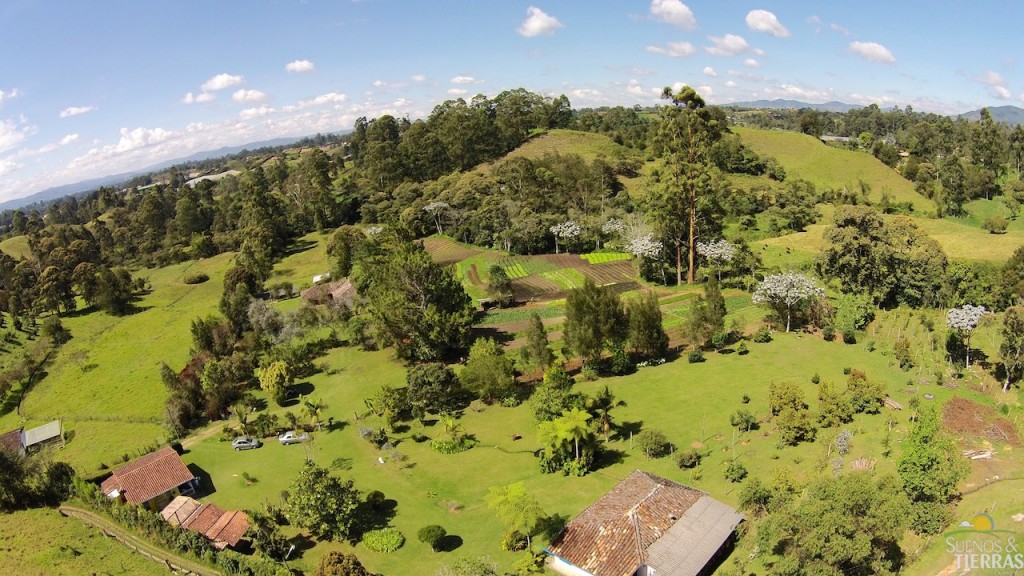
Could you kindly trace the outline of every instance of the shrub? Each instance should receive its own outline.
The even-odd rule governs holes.
[[[750,398],[748,394],[743,394],[741,398],[741,403],[743,404],[747,404],[750,402]]]
[[[527,546],[527,539],[525,535],[516,530],[512,530],[504,535],[502,543],[502,549],[508,551],[518,551],[525,550]]]
[[[820,376],[817,372],[811,377],[811,382],[817,386],[820,382]]]
[[[1003,234],[1006,232],[1009,222],[1005,217],[999,215],[995,215],[986,219],[983,223],[981,227],[986,230],[991,234]]]
[[[824,340],[829,341],[833,341],[835,337],[835,329],[830,325],[826,325],[822,331]]]
[[[712,345],[716,350],[720,350],[724,348],[728,345],[729,341],[729,335],[724,332],[720,332],[713,335],[711,341]]]
[[[727,480],[736,483],[741,482],[748,474],[748,472],[744,465],[737,461],[733,460],[727,468],[724,475]]]
[[[675,457],[676,463],[679,468],[694,468],[699,464],[702,458],[701,454],[695,449],[678,452]]]
[[[366,502],[373,510],[378,511],[382,509],[386,500],[384,493],[378,490],[373,490],[366,495]]]
[[[205,282],[209,280],[209,276],[203,272],[194,272],[196,273],[191,273],[184,276],[183,281],[185,284],[192,285],[200,284]]]
[[[745,340],[740,342],[736,350],[739,355],[745,355],[749,352],[747,344]]]
[[[467,437],[463,437],[456,440],[446,439],[436,439],[431,442],[431,448],[437,452],[443,454],[454,454],[463,452],[472,448],[476,442],[472,439]]]
[[[731,425],[745,432],[758,429],[758,422],[756,417],[748,411],[740,409],[729,417]]]
[[[664,433],[658,430],[652,429],[648,429],[641,432],[637,437],[637,446],[646,455],[648,459],[661,457],[666,455],[670,449],[670,445]]]
[[[393,528],[383,528],[385,529],[372,530],[367,532],[363,535],[362,542],[369,550],[380,553],[390,553],[396,551],[404,545],[405,541],[404,535],[400,532]]]
[[[445,529],[438,525],[429,525],[420,529],[417,535],[419,541],[430,546],[433,551],[438,551],[444,538],[446,537],[447,533]]]
[[[757,343],[768,343],[772,341],[771,331],[766,327],[762,327],[756,331],[753,337],[753,341]]]
[[[697,363],[704,362],[705,358],[702,350],[697,349],[689,352],[688,355],[688,363]]]
[[[356,556],[351,554],[344,554],[337,550],[329,552],[323,557],[319,566],[313,576],[370,576],[370,574],[362,565]]]
[[[854,330],[844,330],[842,334],[843,342],[846,344],[856,344],[856,336]]]

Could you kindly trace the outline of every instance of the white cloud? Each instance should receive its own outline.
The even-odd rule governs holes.
[[[261,102],[266,99],[266,95],[264,92],[257,90],[248,90],[242,89],[237,91],[232,95],[232,99],[237,102],[252,103]]]
[[[303,59],[299,60],[295,60],[286,64],[285,68],[286,72],[303,73],[311,72],[315,71],[315,64],[308,60]]]
[[[451,78],[451,83],[456,84],[479,84],[485,82],[470,76],[464,75],[460,75]]]
[[[603,95],[601,91],[589,88],[581,88],[570,91],[570,93],[573,99],[582,101],[593,102],[603,101]]]
[[[755,48],[753,51],[755,55],[763,57],[766,53],[763,49],[759,48]]]
[[[262,117],[274,112],[275,112],[275,108],[264,106],[256,107],[244,109],[239,113],[239,117],[244,120],[258,117]]]
[[[706,98],[713,95],[713,90],[711,86],[707,85],[699,85],[696,89],[701,96]]]
[[[421,74],[417,74],[410,77],[410,81],[418,83],[425,82],[427,78],[426,77],[425,75]]]
[[[658,20],[667,23],[686,29],[694,29],[696,26],[696,20],[691,9],[679,0],[652,0],[650,6],[650,12],[653,17]]]
[[[706,66],[703,70],[703,74],[712,77],[717,77],[718,75],[716,71],[712,67],[708,66]]]
[[[2,106],[5,101],[16,97],[20,94],[17,88],[7,91],[0,89],[0,106]]]
[[[976,81],[988,87],[990,95],[997,99],[1006,100],[1012,98],[1012,93],[1007,87],[1005,79],[998,73],[988,69],[983,76],[975,78]]]
[[[862,42],[857,41],[849,43],[849,50],[854,53],[871,62],[890,63],[894,63],[896,60],[889,50],[884,46],[878,43],[872,42]]]
[[[823,23],[821,19],[817,15],[813,15],[805,19],[807,23],[815,28],[815,32],[816,34],[821,32],[821,28]]]
[[[737,84],[734,80],[729,80],[724,83],[724,85],[728,88],[734,88],[738,85]]]
[[[810,89],[806,89],[798,86],[787,84],[781,84],[777,90],[767,86],[764,90],[765,95],[777,97],[782,96],[790,98],[798,98],[802,100],[813,102],[816,101],[821,102],[834,98],[832,90],[824,91]]]
[[[746,17],[746,23],[749,28],[757,31],[769,33],[777,37],[786,37],[790,36],[790,32],[778,19],[774,13],[766,10],[757,9],[749,12]]]
[[[844,36],[850,36],[850,31],[846,28],[838,24],[833,22],[834,23],[830,23],[830,28]]]
[[[704,48],[710,54],[718,56],[733,56],[748,50],[749,46],[744,38],[740,36],[731,34],[727,34],[720,37],[708,36],[714,46]]]
[[[203,92],[212,92],[217,91],[244,83],[244,77],[240,75],[232,75],[224,73],[212,77],[202,84],[201,88]]]
[[[20,127],[11,120],[0,121],[0,152],[7,150],[21,143],[34,128],[24,126]]]
[[[210,102],[216,99],[215,94],[207,92],[202,92],[195,96],[192,92],[188,92],[182,99],[181,102],[185,104],[202,103]]]
[[[469,92],[468,90],[456,88],[451,88],[447,90],[447,94],[453,96],[457,96],[459,97],[467,95]]]
[[[646,48],[647,51],[652,53],[661,54],[672,57],[684,57],[689,56],[695,53],[696,49],[691,43],[683,41],[678,42],[670,42],[665,46],[648,45]]]
[[[132,130],[125,128],[121,128],[120,133],[120,139],[117,145],[112,149],[117,152],[125,152],[157,144],[164,141],[174,134],[161,128],[148,129],[139,127]]]
[[[517,30],[519,34],[525,37],[548,36],[553,35],[558,28],[564,27],[558,19],[546,13],[541,9],[534,6],[529,6],[527,12],[527,17]]]
[[[65,109],[60,112],[59,115],[60,118],[65,118],[87,113],[96,110],[96,106],[85,106],[77,107],[73,106]]]
[[[346,94],[335,92],[323,94],[308,100],[300,101],[299,108],[302,108],[310,106],[318,106],[326,104],[340,104],[345,102],[348,98]]]
[[[752,68],[756,68],[760,66],[759,62],[755,59],[752,58],[748,58],[744,60],[744,66]]]
[[[76,133],[72,133],[74,134],[69,134],[65,136],[61,139],[60,144],[62,146],[70,144],[78,140],[80,136]]]
[[[23,165],[18,163],[15,159],[11,158],[0,159],[0,177],[13,172],[23,167]]]

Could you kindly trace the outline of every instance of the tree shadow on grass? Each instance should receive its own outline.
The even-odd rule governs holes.
[[[462,538],[457,535],[449,534],[442,538],[437,548],[437,552],[451,552],[461,547],[464,543]]]
[[[357,507],[354,515],[356,519],[352,532],[354,541],[360,539],[367,531],[383,529],[390,526],[397,512],[398,501],[391,499],[384,499],[374,502],[365,499]]]
[[[285,256],[292,256],[304,252],[312,248],[317,245],[317,241],[305,240],[300,240],[295,241],[286,248]]]
[[[610,467],[615,465],[620,464],[624,461],[626,455],[625,451],[616,449],[602,448],[597,454],[593,463],[592,470],[595,471]]]
[[[316,544],[312,537],[302,534],[298,534],[290,539],[288,540],[289,544],[295,546],[288,558],[289,560],[293,560],[302,558],[305,552],[313,548]]]
[[[619,423],[616,427],[616,431],[614,438],[621,440],[629,440],[632,434],[633,435],[639,434],[643,427],[643,421],[629,422],[628,421]]]

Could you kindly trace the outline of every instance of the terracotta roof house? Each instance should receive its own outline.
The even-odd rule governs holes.
[[[168,446],[141,457],[119,468],[101,484],[101,491],[110,498],[121,498],[130,504],[143,505],[154,511],[159,511],[175,497],[183,493],[187,494],[195,492],[199,485],[199,479],[189,470],[176,451]]]
[[[235,511],[225,511],[212,504],[203,504],[194,499],[187,496],[177,496],[160,513],[165,520],[176,526],[199,533],[212,542],[215,549],[222,550],[227,547],[234,548],[238,546],[250,525],[249,518],[243,512]]]
[[[301,297],[311,304],[325,304],[330,302],[343,303],[350,307],[357,294],[355,287],[350,280],[346,279],[318,284],[301,292]]]
[[[730,549],[735,528],[743,519],[735,510],[700,491],[639,470],[631,474],[567,525],[547,550],[549,554],[548,567],[557,573],[569,576],[701,576],[712,573]]]

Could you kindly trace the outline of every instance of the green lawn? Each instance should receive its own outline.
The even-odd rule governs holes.
[[[0,516],[0,563],[3,573],[20,576],[70,576],[93,575],[159,576],[168,574],[167,567],[133,552],[126,546],[75,519],[62,517],[55,509],[32,509],[18,512],[14,515]]]
[[[290,252],[274,269],[268,284],[273,284],[283,282],[290,282],[296,287],[301,289],[311,285],[313,276],[330,272],[330,266],[326,248],[331,235],[313,232],[297,240]]]
[[[0,250],[17,260],[25,258],[31,258],[32,254],[28,242],[28,237],[24,235],[12,237],[0,242]]]
[[[591,264],[598,264],[607,262],[611,262],[623,260],[629,260],[633,257],[631,254],[622,252],[597,252],[591,253],[582,254],[579,256]]]
[[[494,406],[464,415],[463,427],[481,443],[465,454],[441,456],[410,437],[417,432],[436,438],[440,433],[435,424],[424,428],[415,423],[396,435],[398,452],[408,457],[408,468],[391,461],[378,463],[379,451],[359,437],[359,428],[382,425],[375,416],[356,422],[354,414],[364,411],[363,400],[384,384],[402,386],[405,369],[390,359],[389,352],[363,352],[347,348],[332,350],[325,360],[337,374],[318,374],[309,380],[328,406],[325,415],[345,423],[339,430],[317,433],[311,445],[282,447],[272,439],[259,450],[237,453],[214,437],[197,444],[184,458],[211,476],[216,490],[208,499],[224,507],[251,508],[265,501],[276,502],[298,471],[307,453],[319,464],[327,467],[338,458],[349,459],[351,470],[337,470],[338,475],[352,477],[362,490],[378,489],[399,503],[393,524],[408,537],[405,547],[391,555],[378,555],[356,545],[355,551],[370,569],[387,574],[432,573],[440,563],[455,556],[489,555],[507,568],[517,557],[499,550],[502,527],[482,502],[488,486],[523,480],[548,512],[572,517],[634,469],[640,468],[695,486],[732,505],[737,505],[737,486],[725,480],[722,472],[730,459],[737,456],[755,476],[767,477],[775,467],[788,467],[805,479],[829,468],[827,442],[834,430],[822,430],[817,443],[777,449],[773,424],[768,422],[767,389],[772,381],[792,380],[802,387],[813,410],[818,404],[811,376],[816,374],[841,386],[845,383],[842,367],[855,367],[884,382],[895,399],[908,400],[907,374],[893,365],[890,357],[878,351],[868,353],[865,346],[823,342],[820,337],[779,333],[771,344],[750,344],[750,354],[709,354],[705,363],[689,364],[684,359],[626,376],[578,384],[577,389],[592,395],[607,384],[626,405],[615,410],[615,420],[635,431],[645,428],[660,428],[679,449],[699,446],[706,459],[696,471],[680,471],[670,458],[649,461],[630,447],[629,434],[606,445],[615,455],[597,471],[583,478],[539,474],[533,451],[539,448],[530,407],[505,408]],[[894,471],[894,458],[881,457],[886,420],[894,420],[893,450],[907,433],[907,412],[887,412],[883,415],[861,416],[846,427],[855,433],[849,461],[862,456],[876,460],[879,471]],[[464,541],[460,548],[452,554],[428,554],[415,539],[417,529],[436,522]],[[740,407],[751,411],[765,422],[760,430],[734,436],[728,416]],[[298,564],[311,569],[327,550],[347,545],[333,543],[314,546]],[[764,314],[738,295],[727,296],[730,313]],[[955,392],[945,388],[928,387],[940,403]],[[736,554],[748,554],[753,546],[752,539],[744,540]],[[249,486],[242,479],[243,471],[258,479]],[[743,395],[750,395],[750,404],[740,403]],[[512,434],[522,434],[523,440],[513,441]]]

